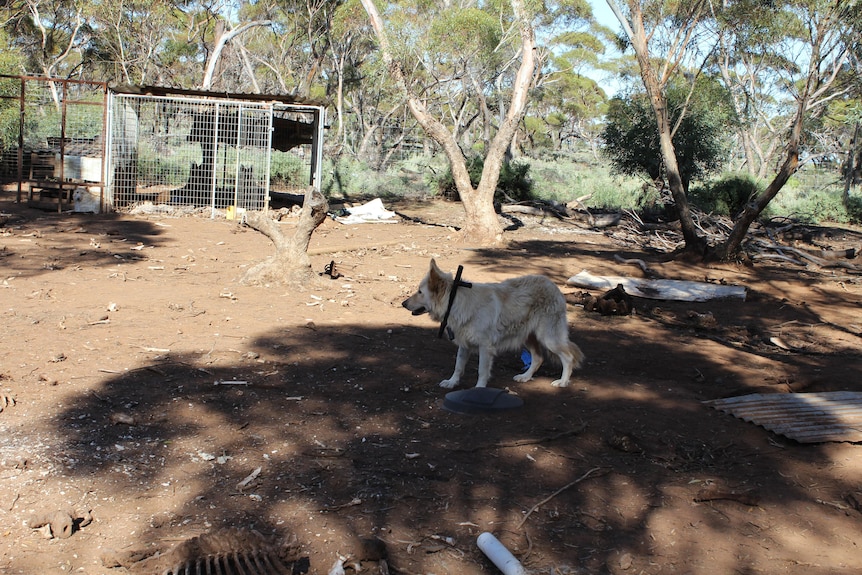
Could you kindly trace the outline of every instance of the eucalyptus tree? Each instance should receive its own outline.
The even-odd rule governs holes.
[[[694,83],[694,89],[681,77],[670,83],[666,91],[669,121],[674,126],[672,138],[684,191],[688,193],[690,183],[718,171],[728,157],[730,138],[729,128],[735,124],[735,114],[726,92],[716,79],[703,75]],[[605,145],[603,151],[609,157],[615,172],[633,176],[647,174],[661,194],[664,186],[663,160],[658,142],[659,136],[655,126],[655,115],[648,97],[642,90],[613,98],[610,103],[605,127],[602,134]]]
[[[668,108],[667,89],[670,82],[684,71],[700,71],[716,42],[710,35],[714,29],[706,24],[710,18],[712,4],[706,0],[684,0],[669,2],[662,0],[607,0],[636,56],[645,90],[655,117],[659,148],[668,185],[679,219],[687,251],[703,253],[707,247],[705,239],[698,234],[691,213],[673,140],[674,125]],[[685,116],[684,110],[679,116],[677,122]]]
[[[330,39],[329,62],[327,78],[327,95],[332,99],[335,110],[336,131],[334,140],[339,148],[343,149],[349,145],[346,113],[348,108],[353,110],[359,126],[366,126],[366,110],[371,111],[370,107],[364,105],[366,90],[371,84],[381,84],[380,80],[385,80],[386,74],[377,74],[377,70],[371,68],[378,59],[374,51],[373,34],[368,23],[367,16],[359,0],[347,0],[336,9],[329,32]],[[367,139],[363,135],[362,142]]]
[[[341,4],[342,0],[262,0],[254,3],[238,2],[237,20],[245,25],[266,23],[266,26],[258,26],[238,38],[238,47],[245,51],[249,69],[253,70],[261,89],[266,92],[287,94],[304,98],[322,98],[325,94],[326,85],[325,72],[330,56],[331,29],[336,12]]]
[[[669,81],[681,70],[696,76],[716,57],[725,79],[746,79],[736,84],[730,82],[727,87],[742,92],[746,108],[737,106],[740,118],[751,118],[750,109],[763,124],[770,124],[774,149],[784,149],[779,167],[765,190],[745,206],[727,238],[712,251],[718,258],[728,258],[737,252],[751,225],[800,166],[800,152],[804,149],[805,125],[823,110],[823,106],[845,90],[837,82],[848,61],[850,43],[858,40],[859,0],[782,0],[771,2],[752,0],[729,1],[719,5],[701,0],[670,2],[659,0],[608,0],[637,58],[643,83],[655,113],[662,159],[681,224],[687,250],[705,253],[708,247],[693,224],[672,138],[673,126],[669,117],[666,92]],[[754,149],[752,136],[744,146]]]
[[[533,93],[532,104],[525,122],[531,131],[541,130],[546,137],[552,150],[559,151],[563,148],[564,144],[579,141],[586,143],[595,157],[599,148],[601,129],[600,119],[607,113],[608,101],[606,93],[595,80],[577,71],[569,63],[553,57],[554,65],[544,72],[543,80]]]
[[[212,32],[213,15],[205,12],[193,13],[189,0],[97,0],[91,13],[92,25],[98,33],[82,56],[91,63],[99,77],[130,85],[158,85],[187,87],[199,77],[203,51],[199,43],[190,41],[194,36],[204,40],[208,35],[192,32],[202,26]],[[186,27],[193,21],[191,28]]]
[[[24,57],[26,73],[62,78],[80,77],[86,73],[82,52],[92,40],[93,32],[89,19],[90,11],[89,3],[78,0],[11,0],[3,6],[5,12],[4,27],[14,46]]]
[[[582,0],[572,0],[563,4],[545,5],[538,29],[545,40],[539,46],[542,69],[531,98],[531,106],[525,121],[527,131],[532,133],[532,140],[547,138],[553,150],[558,151],[566,144],[578,140],[586,142],[596,156],[600,139],[600,120],[607,110],[607,95],[597,82],[588,75],[588,71],[602,67],[607,42],[613,37],[612,31],[601,25],[594,19],[590,5]],[[543,135],[535,134],[536,130],[543,130]]]
[[[763,36],[755,34],[741,47],[779,50],[786,60],[785,65],[774,67],[775,80],[782,86],[782,95],[789,104],[783,116],[789,118],[781,131],[784,154],[776,171],[766,188],[744,208],[725,242],[716,248],[716,255],[721,258],[730,257],[738,251],[751,225],[802,164],[800,158],[806,147],[806,125],[823,113],[828,103],[847,93],[852,87],[841,82],[851,57],[853,46],[859,42],[860,0],[789,0],[785,2],[759,5],[758,9],[767,11],[767,16],[784,21],[783,33],[778,42],[765,45],[760,43]],[[740,29],[752,20],[740,13],[739,17],[730,20]]]
[[[528,94],[536,72],[535,36],[532,19],[521,0],[511,0],[511,5],[476,5],[442,6],[427,2],[383,5],[386,21],[373,0],[362,0],[378,41],[380,51],[388,71],[397,82],[409,109],[428,136],[437,142],[447,156],[466,216],[462,239],[482,244],[496,243],[502,240],[502,226],[494,210],[493,199],[504,158],[526,109]],[[490,126],[481,133],[488,138],[482,175],[477,187],[473,187],[467,167],[467,158],[460,144],[461,131],[479,117],[485,123],[492,122],[491,101],[501,107],[496,111],[503,118],[492,138]],[[508,102],[501,97],[489,100],[506,83]],[[503,80],[501,74],[516,68],[515,74]]]

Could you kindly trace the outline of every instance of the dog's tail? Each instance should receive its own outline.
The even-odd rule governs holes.
[[[569,340],[569,351],[573,358],[572,366],[575,370],[581,368],[585,359],[585,356],[581,349],[573,342]]]

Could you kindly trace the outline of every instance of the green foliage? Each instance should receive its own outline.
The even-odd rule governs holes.
[[[849,198],[848,205],[846,206],[849,222],[857,225],[862,224],[862,197],[854,196]]]
[[[689,99],[689,85],[682,81],[669,85],[666,95],[671,126],[678,126],[673,141],[684,186],[687,190],[691,181],[702,178],[719,170],[728,154],[730,142],[728,126],[735,121],[727,92],[714,79],[700,78]],[[654,182],[664,177],[655,114],[646,93],[638,93],[625,98],[617,97],[611,100],[608,110],[607,121],[603,134],[605,145],[604,151],[616,172],[627,175],[647,174]],[[685,114],[680,123],[679,118],[685,108]]]
[[[714,182],[710,182],[691,188],[689,198],[694,205],[705,212],[728,216],[736,216],[748,202],[763,190],[763,186],[748,174],[728,174]]]
[[[844,223],[858,221],[859,213],[858,208],[859,204],[852,195],[850,205],[845,206],[843,202],[843,188],[833,173],[811,168],[797,172],[791,180],[793,184],[784,186],[777,196],[770,202],[763,214],[764,217],[788,217],[808,223],[821,223],[825,222]]]
[[[420,155],[413,158],[396,163],[386,172],[377,171],[364,162],[346,156],[324,160],[322,190],[325,196],[332,198],[405,197],[423,197],[434,194],[436,190],[435,174],[442,173],[446,157],[428,158]]]
[[[526,138],[530,145],[531,151],[535,154],[541,150],[553,150],[553,141],[547,129],[547,126],[550,122],[548,118],[543,119],[532,116],[528,116],[523,119],[524,130],[526,133]],[[552,119],[556,119],[555,115]]]
[[[579,197],[590,196],[583,203],[590,208],[613,209],[627,208],[638,209],[641,198],[641,182],[632,178],[626,178],[612,175],[607,166],[599,165],[588,156],[582,159],[573,154],[559,154],[549,159],[530,159],[531,175],[534,182],[533,191],[534,197],[565,204]]]
[[[303,160],[294,154],[273,150],[271,155],[270,176],[271,182],[275,185],[295,186],[302,187],[307,184],[309,168],[306,167]]]
[[[500,28],[495,17],[487,12],[476,8],[457,9],[453,8],[442,13],[432,22],[429,34],[434,49],[461,59],[469,59],[478,56],[481,60],[486,61],[491,59],[500,40]]]
[[[528,201],[533,199],[533,183],[529,175],[530,164],[522,161],[503,162],[495,194],[495,201]],[[459,197],[450,166],[447,169],[437,181],[438,192],[444,198],[455,199]],[[484,165],[484,158],[476,155],[467,160],[467,167],[472,186],[475,188],[479,183]]]

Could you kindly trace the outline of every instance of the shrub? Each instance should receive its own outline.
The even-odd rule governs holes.
[[[716,181],[692,188],[689,195],[692,204],[704,211],[721,215],[734,217],[741,212],[745,205],[753,198],[762,191],[763,187],[752,176],[745,174],[729,174]]]
[[[294,154],[276,151],[273,151],[271,155],[270,178],[273,183],[288,186],[302,187],[308,180],[308,171],[310,168],[306,166],[303,159]]]
[[[532,199],[533,183],[529,176],[530,164],[522,161],[511,161],[503,164],[495,193],[495,201],[527,201]],[[458,194],[451,168],[447,167],[437,182],[438,191],[442,197],[449,199],[458,199]],[[480,180],[485,160],[479,156],[473,156],[467,160],[467,168],[473,187],[477,186]]]

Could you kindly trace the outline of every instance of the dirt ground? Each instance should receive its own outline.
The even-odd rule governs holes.
[[[241,286],[237,278],[274,249],[263,235],[218,216],[58,214],[29,209],[7,192],[0,202],[0,311],[0,574],[75,574],[156,573],[184,560],[170,550],[211,537],[211,553],[277,556],[296,573],[325,574],[343,557],[346,572],[479,575],[499,572],[475,544],[485,530],[496,535],[532,574],[858,574],[862,560],[862,447],[852,443],[801,444],[706,406],[703,401],[755,392],[862,391],[862,276],[841,268],[802,267],[779,259],[706,266],[678,261],[619,227],[597,230],[549,218],[523,217],[505,249],[469,249],[452,241],[462,213],[456,203],[414,202],[388,206],[421,221],[346,226],[328,219],[314,234],[311,251],[316,272],[333,261],[340,276],[299,290]],[[558,368],[547,365],[526,385],[511,382],[522,367],[518,354],[498,358],[491,383],[523,398],[523,408],[490,415],[462,415],[441,408],[447,391],[436,384],[451,374],[455,350],[427,316],[413,317],[400,306],[425,273],[431,256],[449,271],[462,264],[468,281],[492,281],[527,273],[546,273],[568,298],[571,335],[588,357],[568,389],[552,388]],[[641,277],[639,267],[617,263],[614,256],[643,259],[659,277],[745,285],[747,300],[688,303],[636,299],[633,316],[602,316],[577,305],[584,290],[565,285],[577,272]],[[859,229],[838,228],[800,235],[798,248],[861,248]],[[468,369],[467,384],[476,379],[476,362]]]

